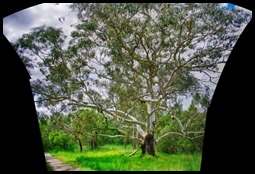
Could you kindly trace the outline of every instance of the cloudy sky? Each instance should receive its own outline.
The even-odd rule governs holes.
[[[63,3],[57,5],[53,3],[43,3],[45,4],[40,4],[20,11],[8,16],[3,19],[3,33],[10,42],[14,42],[24,34],[29,33],[32,28],[44,25],[49,26],[53,26],[58,28],[62,28],[65,33],[68,37],[73,29],[72,25],[76,24],[77,22],[76,14],[72,12],[68,7],[68,3]],[[34,79],[40,78],[42,75],[38,69],[35,69],[31,71],[32,73],[31,78]],[[37,111],[42,111],[49,113],[45,108],[36,107]],[[58,19],[65,16],[65,19],[62,24]]]
[[[40,4],[23,10],[6,17],[3,20],[3,32],[6,37],[10,42],[14,42],[24,34],[29,33],[32,28],[44,25],[48,26],[52,26],[63,29],[65,35],[69,36],[74,27],[70,26],[78,23],[77,18],[75,13],[71,11],[68,7],[68,3],[62,3],[57,5],[53,3],[46,3]],[[36,69],[32,72],[31,79],[38,79],[41,75],[40,71]],[[190,102],[190,99],[184,101],[184,108],[187,108]],[[65,19],[62,24],[58,19],[62,17],[66,18]],[[226,3],[221,5],[226,6]],[[43,110],[38,108],[37,108],[37,110]],[[242,28],[240,32],[244,29]]]
[[[31,7],[15,13],[11,15],[4,18],[3,21],[3,32],[7,39],[12,42],[16,40],[24,34],[30,32],[31,28],[32,28],[44,25],[53,26],[55,27],[62,28],[65,34],[69,34],[72,30],[72,29],[71,25],[77,23],[76,13],[70,12],[72,11],[68,8],[68,4],[66,3],[59,4],[57,5],[53,3],[43,3],[45,4],[40,4],[36,6]],[[65,20],[62,24],[59,20],[60,17],[65,17]]]
[[[57,5],[53,3],[43,3],[45,4],[40,4],[23,10],[6,17],[3,20],[3,32],[6,37],[10,42],[14,42],[24,34],[29,33],[32,28],[44,25],[49,26],[53,26],[58,28],[62,28],[64,33],[68,36],[69,36],[71,32],[73,29],[72,25],[76,24],[78,22],[75,13],[71,11],[68,7],[68,3],[59,4]],[[42,75],[39,69],[33,69],[32,72],[31,78],[33,79],[37,79],[38,78]],[[65,19],[62,24],[59,20],[59,18],[61,18],[64,17]],[[68,42],[68,37],[67,39]]]

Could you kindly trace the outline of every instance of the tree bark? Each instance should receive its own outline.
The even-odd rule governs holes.
[[[136,143],[134,139],[132,141],[132,145],[133,149],[136,149]],[[132,134],[133,132],[133,137],[135,137],[135,126],[133,124],[133,131]]]
[[[155,156],[155,145],[154,134],[153,134],[149,133],[151,134],[146,135],[145,139],[146,145],[146,150],[149,155]]]
[[[83,149],[82,148],[82,143],[80,139],[78,137],[78,139],[80,150],[81,153]]]
[[[97,132],[95,132],[94,141],[93,140],[94,144],[94,146],[96,149],[98,145],[97,144]]]
[[[136,149],[136,140],[132,140],[132,143],[133,149]]]
[[[141,145],[142,152],[143,156],[146,152],[146,141]]]
[[[124,142],[124,149],[126,149],[126,147],[127,139],[125,137]]]
[[[94,147],[94,143],[93,139],[90,139],[89,143],[90,143],[91,150],[93,151]]]
[[[147,152],[149,155],[154,156],[155,156],[155,143],[154,134],[151,133],[147,135],[146,134],[144,142],[141,146],[142,152],[142,154],[145,154]]]

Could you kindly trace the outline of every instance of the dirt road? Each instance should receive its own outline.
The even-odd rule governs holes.
[[[53,171],[79,171],[81,170],[72,167],[66,164],[65,164],[62,162],[53,157],[48,153],[45,153],[46,162],[52,167]]]

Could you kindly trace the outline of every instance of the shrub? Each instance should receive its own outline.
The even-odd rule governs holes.
[[[72,135],[65,133],[62,131],[58,131],[52,130],[54,131],[50,132],[49,137],[49,142],[51,150],[52,148],[67,150],[74,150],[75,146],[74,148],[74,139]]]
[[[159,142],[156,146],[157,150],[161,152],[174,154],[179,153],[192,153],[201,151],[201,147],[200,144],[203,142],[199,141],[193,141],[193,143],[189,140],[187,138],[176,135],[174,135],[170,137],[166,137]],[[200,147],[198,147],[199,145]]]

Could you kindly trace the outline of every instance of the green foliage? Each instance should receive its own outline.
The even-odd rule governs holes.
[[[42,141],[44,149],[44,151],[48,151],[52,147],[49,142],[47,129],[46,125],[44,125],[40,124],[40,128]]]
[[[72,135],[65,133],[61,131],[57,131],[59,132],[53,130],[49,135],[49,141],[50,145],[54,147],[55,148],[57,148],[65,150],[73,150],[74,148],[73,143],[74,145],[74,140],[72,139],[74,139]]]
[[[91,140],[95,142],[97,145],[102,145],[106,143],[118,143],[124,141],[121,139],[110,139],[106,137],[95,137],[95,134],[106,133],[111,135],[115,135],[116,131],[110,130],[102,130],[100,129],[106,127],[106,123],[105,120],[100,113],[98,113],[94,110],[89,109],[85,108],[86,109],[80,109],[71,113],[67,115],[63,115],[58,113],[53,113],[50,117],[42,114],[39,115],[39,119],[41,134],[45,151],[47,151],[53,148],[58,149],[74,150],[74,144],[78,144],[80,139],[82,144],[87,143],[89,145]]]
[[[53,114],[48,120],[41,117],[40,123],[44,145],[48,149],[55,147],[66,149],[71,149],[71,145],[81,140],[82,143],[93,141],[97,144],[114,143],[123,143],[123,139],[111,139],[104,137],[97,137],[97,134],[117,135],[121,133],[115,130],[102,130],[106,128],[124,129],[130,136],[133,128],[131,122],[135,120],[142,122],[141,127],[147,134],[154,121],[152,116],[157,115],[155,132],[156,138],[162,136],[169,131],[181,134],[184,137],[177,137],[173,135],[166,136],[159,145],[158,149],[169,153],[184,152],[193,152],[195,146],[201,147],[201,141],[196,140],[196,136],[203,133],[206,109],[209,105],[210,91],[200,92],[206,85],[193,72],[206,74],[218,71],[218,64],[225,62],[229,55],[230,50],[238,38],[237,32],[241,27],[237,24],[248,23],[250,16],[244,12],[238,10],[233,13],[221,8],[218,4],[207,3],[203,4],[194,4],[186,3],[177,4],[165,3],[159,4],[147,3],[129,4],[121,3],[117,4],[95,3],[75,4],[70,5],[76,11],[80,20],[71,35],[71,39],[66,49],[64,44],[66,37],[61,29],[48,26],[43,26],[32,29],[30,33],[24,35],[13,44],[19,54],[28,68],[38,67],[45,78],[31,81],[32,90],[38,97],[38,105],[47,107]],[[178,100],[179,96],[192,96],[195,95],[191,105],[187,111],[182,111]],[[91,80],[92,75],[98,77]],[[66,115],[59,113],[65,111]],[[172,113],[162,113],[167,111]],[[128,114],[132,116],[128,118]]]
[[[180,120],[183,124],[184,128],[184,133],[193,132],[196,132],[185,135],[183,133],[182,136],[174,134],[169,135],[163,139],[159,141],[156,147],[158,151],[172,154],[179,153],[187,153],[202,152],[203,142],[203,131],[205,127],[206,114],[206,110],[203,110],[203,112],[199,111],[197,104],[199,102],[194,99],[189,106],[188,110],[182,111],[181,106],[177,104],[173,107],[176,112],[175,114]],[[170,115],[161,115],[158,120],[158,124],[156,130],[158,133],[155,135],[158,137],[163,135],[168,132],[174,132],[181,133],[182,131],[176,122],[176,120],[171,118]],[[195,98],[197,99],[200,97],[196,96]]]
[[[172,154],[183,153],[188,154],[192,153],[197,152],[201,153],[203,151],[197,147],[198,145],[198,143],[196,144],[194,144],[189,140],[188,139],[178,135],[173,135],[171,136],[170,136],[161,140],[156,146],[156,147],[159,152],[163,152],[165,153]],[[199,143],[200,147],[203,142],[199,142],[200,144]]]
[[[13,44],[19,55],[23,57],[28,68],[38,67],[45,76],[46,84],[39,80],[32,83],[33,91],[41,97],[41,104],[50,107],[60,103],[66,110],[71,109],[71,105],[64,105],[63,101],[70,97],[77,99],[76,104],[82,104],[84,100],[84,93],[102,106],[108,107],[113,102],[95,94],[95,90],[91,89],[87,77],[91,74],[96,73],[100,79],[112,79],[106,85],[99,81],[92,82],[99,88],[105,88],[109,95],[116,95],[118,99],[117,106],[126,112],[134,102],[133,97],[142,96],[157,83],[161,86],[165,99],[175,99],[179,95],[185,95],[196,91],[201,84],[190,72],[215,72],[218,63],[224,61],[229,56],[224,51],[229,49],[231,44],[235,43],[238,37],[228,33],[235,33],[239,28],[236,24],[245,23],[250,19],[249,15],[238,10],[233,13],[220,8],[218,4],[207,3],[203,4],[153,4],[149,3],[129,4],[120,3],[116,4],[94,3],[83,4],[75,3],[70,6],[76,11],[81,22],[75,26],[75,30],[71,34],[72,38],[66,50],[63,45],[66,38],[61,29],[46,26],[36,27],[28,34],[23,35],[17,42]],[[101,73],[88,64],[92,60],[105,68]],[[142,106],[136,105],[134,113],[140,112]],[[103,61],[104,56],[111,57],[110,61]],[[32,58],[39,58],[41,61],[32,61]],[[95,49],[101,55],[97,58]],[[156,77],[160,82],[154,81]],[[93,95],[90,91],[94,91]]]

